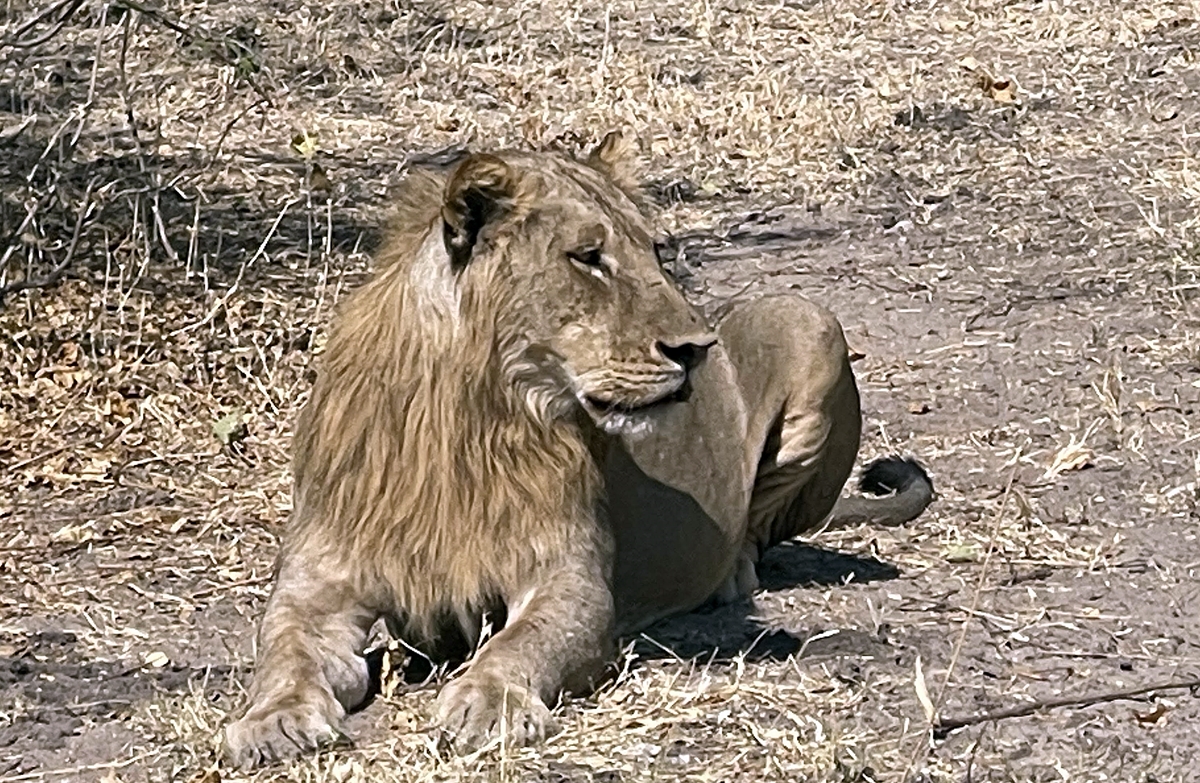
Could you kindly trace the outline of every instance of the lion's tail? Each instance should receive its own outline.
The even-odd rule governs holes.
[[[899,526],[919,516],[934,499],[933,483],[925,469],[914,459],[895,457],[883,457],[866,465],[859,483],[860,495],[848,495],[840,497],[825,526],[829,528],[860,524],[870,524],[880,526]]]

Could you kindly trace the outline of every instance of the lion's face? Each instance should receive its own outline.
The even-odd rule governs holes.
[[[446,247],[459,274],[465,303],[476,290],[500,297],[492,300],[500,323],[510,324],[513,351],[508,374],[543,411],[579,403],[607,430],[636,428],[654,409],[686,395],[688,374],[716,341],[716,336],[660,270],[647,221],[611,175],[614,140],[611,135],[586,164],[568,159],[475,156],[462,163],[449,181],[444,212]],[[540,168],[532,169],[526,160],[537,160]]]

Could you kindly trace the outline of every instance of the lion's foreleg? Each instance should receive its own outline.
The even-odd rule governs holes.
[[[362,650],[375,614],[366,608],[345,577],[332,578],[297,557],[283,560],[274,591],[269,599],[258,636],[258,659],[244,715],[226,729],[225,751],[228,761],[244,767],[276,761],[312,751],[336,738],[338,726],[345,713],[365,700],[368,688],[368,673]]]
[[[465,748],[479,747],[493,737],[500,736],[517,745],[542,739],[550,724],[549,708],[563,690],[576,691],[590,688],[611,654],[613,613],[612,595],[599,563],[559,568],[530,581],[531,586],[514,598],[507,626],[484,645],[464,675],[449,683],[438,697],[437,720]]]

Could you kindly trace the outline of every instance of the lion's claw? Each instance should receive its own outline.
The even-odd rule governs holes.
[[[525,745],[542,740],[553,727],[550,711],[540,697],[528,689],[489,675],[476,675],[469,672],[445,686],[437,700],[437,722],[445,732],[451,736],[456,747],[463,752],[479,749],[493,740],[501,738],[506,744]]]
[[[318,750],[343,740],[343,736],[315,707],[302,706],[255,715],[253,711],[227,727],[225,731],[223,752],[227,762],[242,769],[279,762]]]

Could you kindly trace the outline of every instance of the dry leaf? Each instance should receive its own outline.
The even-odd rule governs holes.
[[[996,102],[1009,104],[1017,102],[1018,86],[1011,77],[996,77],[974,57],[968,56],[959,61],[959,66],[970,72],[976,77],[977,83],[982,92]]]
[[[328,769],[330,778],[338,783],[348,783],[353,780],[359,780],[363,779],[363,768],[361,762],[353,758],[343,758],[333,763]]]
[[[1014,505],[1017,511],[1017,518],[1024,520],[1033,518],[1034,514],[1034,510],[1032,505],[1020,487],[1013,485],[1011,489],[1011,494]]]
[[[949,563],[962,563],[975,562],[981,559],[982,552],[981,548],[975,545],[969,544],[954,544],[943,548],[941,555],[944,560]]]
[[[92,540],[95,536],[95,532],[92,526],[93,522],[89,521],[81,524],[69,524],[61,528],[51,535],[51,540],[58,543],[80,544]]]
[[[38,114],[31,114],[23,119],[21,122],[12,124],[0,129],[0,141],[8,141],[16,138],[29,128],[35,124],[38,118]]]
[[[60,349],[60,360],[63,365],[73,365],[78,363],[80,350],[78,344],[74,342],[64,342]]]
[[[222,777],[218,766],[211,766],[202,772],[200,775],[193,779],[192,783],[221,783]]]
[[[312,159],[318,148],[318,144],[315,135],[311,134],[307,131],[302,131],[294,136],[291,142],[291,148],[303,158],[307,160]]]
[[[1155,705],[1154,709],[1147,713],[1139,713],[1135,711],[1132,713],[1135,719],[1139,724],[1150,725],[1157,724],[1162,717],[1167,713],[1168,709],[1163,703],[1160,702]]]
[[[315,192],[329,192],[332,188],[332,184],[324,169],[317,163],[313,163],[311,169],[309,184],[311,190]]]
[[[993,100],[1002,103],[1014,103],[1016,99],[1016,94],[1017,88],[1015,83],[1012,79],[995,80],[985,88],[987,92]]]
[[[161,651],[153,651],[146,654],[143,659],[145,665],[155,668],[161,668],[170,663],[169,657]]]
[[[1090,466],[1095,456],[1094,451],[1085,445],[1082,441],[1078,442],[1073,440],[1058,451],[1044,475],[1042,479],[1051,479],[1066,471],[1077,470]]]
[[[76,472],[79,478],[84,479],[100,479],[107,476],[113,461],[101,455],[89,457],[86,461],[80,460],[80,465]]]
[[[247,435],[246,418],[245,413],[239,409],[235,409],[212,423],[211,428],[213,433],[223,445],[232,445],[243,439]]]

